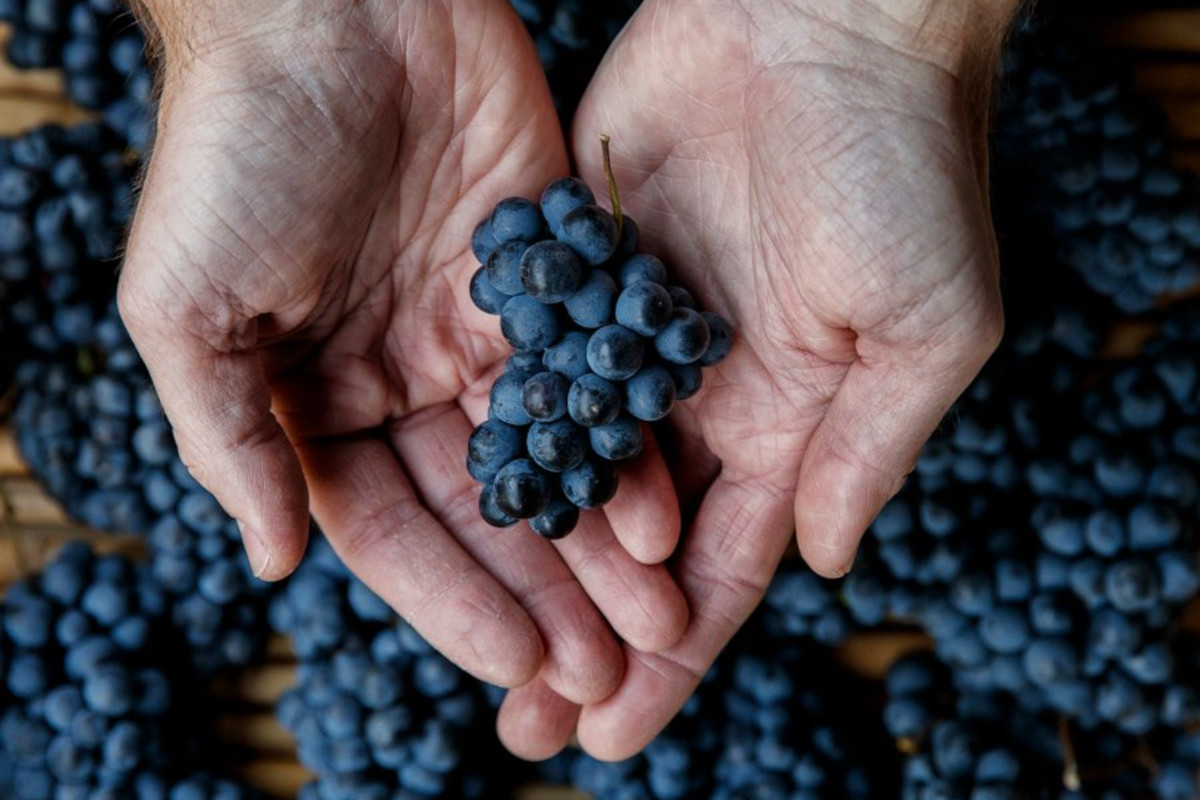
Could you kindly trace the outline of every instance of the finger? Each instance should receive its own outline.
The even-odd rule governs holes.
[[[603,506],[604,515],[620,543],[632,557],[643,564],[658,564],[666,560],[674,551],[678,544],[681,527],[681,517],[675,491],[664,455],[649,427],[643,423],[643,452],[634,459],[620,463],[618,491],[614,497]]]
[[[681,708],[717,656],[759,603],[791,537],[791,487],[758,478],[721,474],[710,489],[685,540],[674,572],[692,610],[688,631],[675,647],[656,653],[641,653],[627,649],[626,675],[617,692],[603,702],[582,708],[577,728],[578,741],[587,752],[601,760],[618,760],[632,756],[652,740]]]
[[[271,396],[259,356],[253,349],[218,349],[182,329],[175,318],[162,314],[162,306],[154,302],[155,290],[144,290],[145,276],[135,265],[122,276],[120,296],[121,313],[149,371],[164,410],[171,423],[180,456],[194,476],[238,523],[254,575],[266,580],[282,579],[294,569],[304,553],[309,522],[306,485],[294,450],[271,411]],[[254,321],[243,322],[238,337],[252,343],[257,339]]]
[[[483,522],[478,509],[479,488],[466,471],[465,458],[471,426],[459,407],[448,405],[428,409],[395,425],[390,435],[396,452],[408,469],[426,505],[475,560],[486,567],[524,607],[541,633],[547,650],[541,679],[566,698],[578,703],[597,702],[613,692],[623,675],[624,657],[607,624],[552,546],[522,524],[501,531]]]
[[[555,543],[559,552],[573,574],[621,639],[635,649],[651,652],[664,649],[676,643],[685,632],[688,618],[687,602],[666,567],[660,564],[645,564],[635,561],[614,535],[605,516],[594,511],[584,511],[574,532]]]
[[[536,626],[514,596],[453,539],[420,502],[389,444],[379,438],[306,440],[297,448],[311,487],[313,514],[346,566],[417,629],[437,649],[472,675],[492,684],[509,687],[523,684],[535,677],[543,661],[543,645]]]
[[[515,756],[530,761],[542,761],[552,757],[569,744],[579,715],[580,707],[564,698],[538,678],[527,684],[508,691],[500,707],[497,719],[497,735],[503,745]]]
[[[800,470],[795,499],[796,540],[803,557],[818,574],[834,578],[849,572],[861,537],[882,506],[899,490],[924,445],[956,398],[966,389],[998,341],[998,332],[994,338],[984,335],[978,345],[946,357],[926,358],[915,364],[854,362],[808,443]]]

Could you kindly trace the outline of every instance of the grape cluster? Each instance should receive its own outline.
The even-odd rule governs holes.
[[[144,536],[149,546],[152,573],[167,593],[172,619],[191,643],[196,668],[205,675],[230,665],[246,665],[266,643],[266,601],[272,586],[255,578],[243,553],[238,528],[213,497],[192,478],[180,459],[169,426],[144,366],[110,301],[109,310],[82,334],[72,358],[29,359],[18,374],[19,393],[13,415],[19,450],[35,476],[72,516],[97,529]]]
[[[679,800],[702,797],[714,800],[754,800],[758,798],[827,798],[837,800],[880,797],[897,779],[900,766],[878,717],[876,697],[865,681],[850,676],[832,659],[832,650],[804,639],[781,634],[781,611],[770,605],[762,605],[716,661],[679,714],[640,754],[620,762],[601,762],[585,754],[568,751],[540,768],[543,781],[569,784],[590,793],[597,800]]]
[[[117,138],[103,125],[89,123],[67,128],[46,125],[14,138],[0,138],[0,333],[5,343],[0,359],[0,391],[7,387],[17,363],[29,354],[52,355],[81,344],[115,292],[115,258],[120,235],[130,216],[134,165],[126,157]]]
[[[145,567],[118,555],[98,556],[78,541],[67,545],[37,575],[10,586],[0,606],[4,626],[0,630],[0,695],[4,709],[0,717],[0,795],[23,800],[47,800],[63,798],[185,798],[234,800],[250,796],[236,786],[192,775],[201,742],[196,729],[197,696],[188,665],[179,661],[180,648],[167,623],[168,605],[164,591]]]
[[[1188,290],[1200,279],[1200,183],[1194,175],[1172,165],[1161,111],[1135,93],[1115,66],[1087,37],[1058,26],[1066,23],[1042,19],[1019,28],[1009,43],[996,144],[999,158],[1014,169],[995,171],[1013,192],[1026,195],[1042,229],[1049,219],[1048,239],[1062,261],[1080,273],[1094,291],[1109,298],[1122,312],[1139,313],[1151,310],[1159,297]]]
[[[154,82],[146,60],[144,35],[134,21],[124,0],[0,0],[0,21],[10,24],[12,32],[6,48],[7,60],[20,69],[52,68],[61,69],[68,96],[81,107],[100,112],[106,124],[121,136],[123,141],[140,152],[147,153],[154,136]]]
[[[502,200],[472,234],[472,249],[482,264],[471,279],[470,295],[477,308],[500,317],[501,334],[516,349],[490,390],[489,418],[472,432],[468,447],[467,470],[482,486],[480,513],[493,526],[507,526],[525,518],[536,533],[551,540],[567,535],[577,524],[580,509],[595,508],[610,500],[618,488],[615,462],[637,456],[642,450],[642,422],[662,420],[676,402],[694,394],[701,385],[701,367],[719,363],[732,346],[732,329],[721,316],[697,309],[688,290],[668,284],[665,265],[653,255],[637,252],[638,228],[628,216],[619,220],[595,203],[595,196],[581,180],[566,177],[547,185],[539,205],[520,197]]]
[[[564,128],[568,129],[576,107],[609,45],[640,4],[641,0],[619,0],[603,3],[591,3],[586,0],[510,0],[533,39],[557,109]]]
[[[493,707],[486,690],[439,654],[345,567],[323,538],[315,535],[300,567],[273,602],[270,611],[273,628],[288,635],[300,660],[296,685],[277,702],[277,717],[297,740],[299,759],[319,776],[301,792],[301,800],[416,800],[429,797],[481,798],[502,796],[514,786],[522,771],[504,759],[485,719]]]

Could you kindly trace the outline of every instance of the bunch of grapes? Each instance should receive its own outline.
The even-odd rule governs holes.
[[[472,249],[482,264],[471,280],[471,298],[482,311],[499,316],[502,335],[516,350],[490,391],[489,419],[472,431],[466,464],[472,477],[484,485],[479,505],[483,518],[494,526],[509,526],[524,518],[540,536],[560,539],[576,527],[580,510],[600,507],[616,493],[618,473],[612,463],[637,456],[642,451],[642,423],[663,420],[675,402],[692,396],[701,386],[701,367],[718,363],[732,348],[732,329],[720,315],[698,310],[689,291],[668,283],[666,269],[657,257],[637,252],[638,228],[630,217],[617,218],[596,204],[594,195],[582,181],[568,177],[550,183],[538,204],[522,198],[503,199],[473,232]]]
[[[1035,211],[1035,227],[1046,228],[1042,221],[1049,220],[1048,238],[1061,259],[1079,273],[1094,291],[1110,299],[1123,313],[1149,312],[1161,296],[1188,290],[1200,277],[1200,182],[1191,174],[1172,165],[1161,111],[1137,95],[1103,52],[1060,22],[1039,18],[1019,27],[1009,43],[996,143],[998,156],[1013,169],[995,171],[1010,192],[1025,196],[1027,206]]]
[[[124,0],[0,0],[0,20],[11,26],[12,32],[6,48],[7,61],[20,69],[53,68],[62,70],[66,92],[81,107],[101,113],[105,122],[130,146],[146,154],[154,137],[154,81],[146,59],[144,37]]]
[[[116,555],[98,556],[78,541],[67,545],[36,575],[9,587],[0,608],[4,625],[0,630],[0,695],[4,710],[0,717],[0,796],[30,800],[57,798],[146,798],[187,797],[235,800],[250,796],[239,788],[195,773],[202,744],[196,717],[200,706],[188,663],[178,660],[182,649],[169,630],[167,597],[145,566]]]
[[[485,720],[494,705],[483,685],[470,678],[431,647],[385,603],[346,569],[323,537],[315,535],[300,567],[272,602],[271,621],[276,630],[288,635],[300,660],[296,685],[277,702],[277,717],[296,739],[300,760],[318,775],[301,793],[302,800],[322,800],[448,797],[471,798],[504,796],[521,776],[514,763],[501,758],[499,745]]]
[[[134,166],[126,157],[117,138],[103,125],[89,123],[67,128],[46,125],[13,138],[0,138],[0,334],[6,343],[0,355],[0,390],[6,389],[16,365],[33,352],[41,356],[59,354],[82,343],[114,294],[116,279],[115,257],[122,230],[130,218]]]
[[[79,336],[79,346],[70,359],[52,357],[26,360],[18,377],[19,394],[13,414],[19,450],[35,476],[72,516],[97,529],[144,536],[149,546],[152,575],[165,587],[174,623],[191,644],[196,670],[206,675],[231,665],[245,665],[264,647],[267,635],[266,602],[272,586],[255,578],[243,553],[239,529],[214,498],[193,479],[179,457],[170,428],[144,366],[110,300],[107,312]]]

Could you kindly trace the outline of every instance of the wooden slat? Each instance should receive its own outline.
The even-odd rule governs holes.
[[[571,787],[555,786],[540,784],[536,784],[518,788],[514,793],[513,800],[592,800],[592,795]]]
[[[13,95],[0,95],[0,135],[12,136],[42,125],[50,124],[73,125],[95,116],[64,101],[52,99],[35,99],[27,96]]]
[[[0,486],[0,493],[8,510],[12,516],[10,523],[33,526],[62,526],[69,525],[71,521],[59,505],[49,497],[34,478],[20,476],[5,478]]]
[[[913,652],[932,649],[934,643],[927,635],[913,631],[880,631],[878,632],[867,632],[851,637],[837,649],[836,656],[839,661],[857,674],[867,678],[879,680],[883,678],[892,664],[900,657]]]
[[[1188,98],[1166,97],[1159,101],[1165,115],[1168,135],[1172,141],[1182,143],[1193,143],[1200,142],[1200,98]]]
[[[249,704],[273,707],[277,700],[290,688],[295,684],[295,665],[287,663],[268,663],[252,665],[238,672],[218,677],[214,682],[211,691],[214,697],[224,700],[236,700]]]
[[[1200,58],[1193,60],[1165,62],[1144,62],[1133,65],[1134,86],[1139,92],[1146,95],[1162,98],[1178,98],[1183,97],[1200,99]]]
[[[296,742],[289,732],[279,723],[272,711],[252,711],[219,714],[213,723],[214,732],[223,745],[244,749],[260,755],[269,754],[277,760],[295,759]]]
[[[255,786],[270,797],[282,800],[295,798],[302,787],[316,777],[302,765],[294,760],[284,760],[257,759],[244,764],[231,766],[225,773],[231,777]]]
[[[1178,53],[1200,53],[1200,10],[1175,10],[1171,9],[1116,15],[1102,20],[1098,26],[1098,32],[1103,43],[1116,48]]]
[[[37,99],[50,100],[65,100],[66,95],[61,74],[58,70],[41,69],[33,70],[21,70],[14,67],[4,58],[0,58],[0,86],[5,94],[15,96],[22,95]],[[6,49],[12,34],[11,26],[6,23],[0,23],[0,49]]]
[[[0,426],[0,478],[15,476],[23,476],[28,474],[28,469],[21,457],[18,449],[14,432],[10,426]]]

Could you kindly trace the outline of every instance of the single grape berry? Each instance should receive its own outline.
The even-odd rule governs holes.
[[[576,291],[564,300],[564,306],[568,315],[573,322],[583,328],[594,329],[613,323],[616,300],[619,292],[617,283],[609,273],[595,268],[583,281]]]
[[[675,385],[671,376],[662,365],[650,365],[644,367],[628,380],[625,385],[625,409],[634,417],[640,420],[651,422],[661,419],[669,413],[675,401]]]
[[[524,408],[523,393],[524,384],[530,374],[523,371],[509,370],[504,373],[494,382],[489,394],[489,412],[494,418],[511,426],[527,426],[533,421]]]
[[[501,331],[506,340],[516,349],[533,352],[539,352],[552,345],[559,337],[561,329],[558,315],[555,309],[542,303],[528,295],[518,295],[509,299],[501,311]]]
[[[481,266],[472,277],[469,290],[470,296],[475,306],[486,313],[496,315],[500,314],[504,304],[508,301],[509,296],[497,290],[488,277],[486,267]]]
[[[599,457],[612,461],[622,460],[635,457],[641,453],[643,445],[642,433],[640,423],[630,415],[622,414],[609,423],[588,428],[588,434],[592,449]]]
[[[666,285],[667,275],[665,266],[661,260],[655,256],[644,253],[639,253],[631,256],[622,263],[617,270],[616,276],[621,288],[627,288],[638,281],[647,281],[661,285]]]
[[[471,239],[471,247],[475,256],[481,264],[485,264],[492,252],[499,244],[492,232],[490,218],[481,221],[473,231]]]
[[[499,245],[491,253],[485,263],[486,274],[494,290],[509,296],[513,296],[523,293],[520,265],[522,257],[529,246],[526,241],[514,240]]]
[[[487,483],[482,488],[479,500],[479,508],[481,516],[485,522],[494,527],[508,527],[518,522],[518,518],[505,512],[496,502],[495,484]]]
[[[675,364],[690,364],[700,359],[708,350],[711,340],[708,324],[702,315],[691,308],[683,307],[676,307],[667,322],[655,336],[655,348],[661,358]]]
[[[552,540],[559,539],[570,533],[577,525],[580,513],[579,507],[561,498],[553,498],[544,510],[529,520],[530,528],[541,537]]]
[[[615,324],[605,326],[594,332],[588,342],[587,353],[588,364],[594,373],[609,380],[620,381],[628,379],[642,366],[644,354],[642,340],[635,332],[621,325]]]
[[[697,364],[673,364],[668,362],[662,365],[671,376],[675,385],[675,396],[677,401],[685,400],[696,394],[702,386],[702,370]]]
[[[550,501],[553,484],[548,474],[527,458],[520,458],[509,463],[498,472],[492,484],[493,488],[496,508],[508,515],[520,519],[527,519],[541,512]]]
[[[490,220],[491,231],[497,242],[502,243],[516,240],[531,242],[540,238],[544,230],[542,214],[538,205],[527,199],[519,197],[511,197],[501,201],[494,207]]]
[[[569,388],[567,406],[570,417],[577,423],[586,427],[606,424],[615,420],[622,407],[622,393],[616,385],[592,373],[588,373],[575,380]]]
[[[556,235],[557,239],[570,247],[589,265],[596,266],[602,264],[610,258],[615,250],[618,242],[618,232],[615,220],[609,212],[594,204],[585,204],[571,210],[564,215]]]
[[[632,283],[625,288],[618,297],[615,308],[616,322],[645,337],[653,337],[667,324],[673,310],[669,294],[663,285],[642,280]]]
[[[583,462],[574,468],[563,472],[560,476],[560,486],[565,497],[573,504],[585,509],[598,507],[609,501],[615,495],[618,485],[618,475],[616,467],[609,461],[595,458],[586,458]]]
[[[578,289],[583,277],[584,265],[570,247],[554,240],[544,240],[531,245],[522,256],[520,263],[520,274],[522,286],[527,294],[544,303],[557,303],[564,300]]]
[[[732,347],[733,341],[733,330],[729,323],[721,316],[713,312],[703,311],[701,315],[708,326],[710,334],[710,343],[704,355],[700,357],[699,362],[702,366],[712,366],[718,363],[728,355]]]
[[[587,343],[590,337],[588,333],[581,331],[569,331],[556,343],[545,350],[542,357],[542,363],[547,369],[565,376],[570,382],[589,372],[586,355]]]
[[[480,424],[471,434],[468,441],[467,469],[473,479],[482,483],[490,483],[503,466],[520,456],[523,448],[525,435],[522,429],[497,419],[489,419]]]
[[[587,454],[588,440],[585,430],[569,419],[561,419],[551,422],[535,422],[528,430],[526,441],[526,448],[531,459],[540,467],[550,472],[558,473],[578,466]]]
[[[550,422],[564,416],[567,412],[567,401],[570,382],[564,375],[550,371],[544,371],[529,378],[523,386],[522,397],[523,406],[527,414],[536,422]]]
[[[549,229],[552,233],[557,233],[564,216],[575,208],[585,205],[595,204],[595,197],[591,190],[582,180],[572,177],[565,177],[551,182],[542,193],[540,204],[542,213]]]

